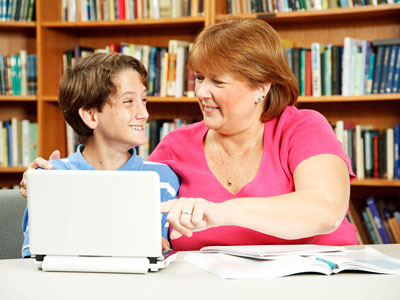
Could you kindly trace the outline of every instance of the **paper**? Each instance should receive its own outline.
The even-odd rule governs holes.
[[[294,251],[289,251],[292,245],[286,245],[288,251],[283,251],[283,255],[276,254],[268,259],[257,259],[220,253],[191,253],[186,255],[184,259],[201,268],[224,279],[266,278],[272,278],[310,272],[328,275],[339,273],[343,271],[360,271],[387,274],[400,274],[400,260],[382,254],[378,251],[370,247],[359,250],[344,250],[333,252],[316,252],[312,253],[309,251],[305,254],[294,254]]]

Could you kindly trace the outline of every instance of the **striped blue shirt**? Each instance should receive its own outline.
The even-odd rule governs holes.
[[[160,177],[160,188],[161,202],[163,202],[176,198],[180,183],[178,178],[174,172],[170,168],[170,167],[164,164],[147,161],[137,155],[135,149],[130,150],[131,155],[130,159],[120,168],[117,170],[124,171],[154,171],[158,173]],[[51,161],[55,170],[95,170],[85,159],[82,154],[85,145],[79,145],[77,151],[66,158],[58,160]],[[23,218],[22,227],[24,235],[24,238],[22,250],[22,257],[30,257],[31,255],[29,245],[29,223],[28,208],[26,207]],[[166,221],[166,214],[163,213],[161,227],[162,225],[162,236],[168,240],[168,225]]]

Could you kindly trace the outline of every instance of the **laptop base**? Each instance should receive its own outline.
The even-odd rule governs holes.
[[[149,271],[156,272],[164,268],[169,265],[169,263],[175,260],[177,254],[175,251],[166,257],[155,258],[137,257],[110,257],[88,256],[56,256],[48,255],[44,256],[39,256],[35,259],[35,263],[38,270],[49,271],[81,272],[121,273],[145,274]]]

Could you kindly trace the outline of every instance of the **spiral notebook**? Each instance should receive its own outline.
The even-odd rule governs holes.
[[[292,275],[304,273],[313,273],[329,275],[339,273],[345,271],[360,271],[374,273],[400,275],[400,260],[385,255],[373,248],[368,246],[362,249],[354,250],[345,247],[310,245],[262,245],[258,246],[230,246],[208,247],[202,248],[200,253],[191,253],[185,256],[185,260],[207,271],[224,279],[272,278]]]

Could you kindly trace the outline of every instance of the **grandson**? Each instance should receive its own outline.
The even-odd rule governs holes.
[[[68,123],[76,132],[80,143],[76,152],[64,159],[51,161],[55,170],[89,170],[154,171],[159,174],[161,185],[161,202],[175,198],[179,187],[179,181],[176,175],[167,165],[145,161],[141,157],[137,156],[134,147],[146,143],[145,125],[149,115],[146,108],[146,98],[148,79],[148,75],[144,66],[135,58],[118,53],[98,53],[82,59],[72,68],[66,70],[59,83],[59,104]],[[23,220],[24,241],[22,251],[22,257],[30,257],[29,240],[28,211],[26,207]],[[163,249],[169,249],[168,236],[168,227],[165,227],[166,221],[166,213],[162,218]]]

